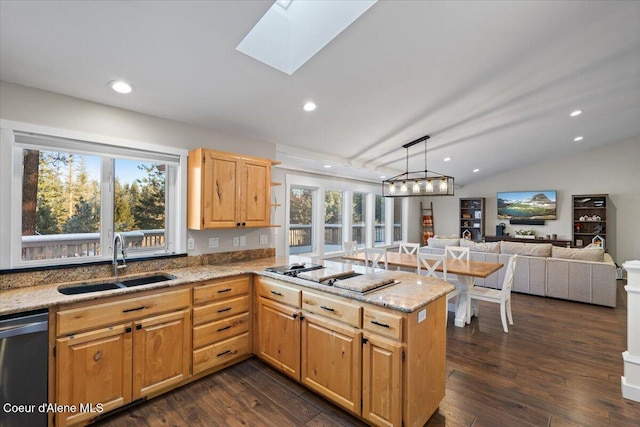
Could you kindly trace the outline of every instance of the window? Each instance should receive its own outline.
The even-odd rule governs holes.
[[[393,242],[403,241],[402,233],[403,235],[402,226],[402,204],[403,198],[394,198],[393,217]]]
[[[90,142],[16,132],[13,136],[13,161],[17,168],[10,190],[16,203],[11,208],[11,219],[8,233],[15,244],[5,245],[2,249],[11,253],[11,260],[3,259],[1,267],[52,265],[111,259],[113,234],[119,231],[124,237],[128,257],[136,257],[169,254],[184,250],[184,244],[180,244],[186,233],[176,218],[184,218],[184,208],[175,208],[171,211],[168,206],[180,206],[177,202],[180,191],[179,170],[181,155],[158,153]],[[7,232],[4,220],[0,227]]]
[[[381,246],[385,244],[385,199],[380,195],[375,195],[375,208],[374,231],[374,246]]]
[[[342,229],[343,223],[342,219],[343,215],[343,194],[339,191],[325,191],[325,209],[324,232],[324,253],[341,251],[343,247],[343,236]]]
[[[289,254],[294,254],[309,253],[313,252],[313,200],[314,190],[310,189],[295,187],[291,187],[290,193],[289,212]]]
[[[367,193],[354,192],[352,200],[352,239],[357,242],[358,247],[364,247],[366,243],[366,199]]]

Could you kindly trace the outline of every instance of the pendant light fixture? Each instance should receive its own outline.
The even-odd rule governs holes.
[[[431,137],[427,135],[401,146],[406,149],[406,168],[404,173],[382,181],[382,195],[385,197],[401,197],[424,196],[454,196],[454,179],[453,177],[430,171],[427,168],[427,141]],[[409,148],[424,141],[424,170],[409,172],[408,164],[409,158]]]

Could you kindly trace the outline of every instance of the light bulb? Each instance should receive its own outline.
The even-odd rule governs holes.
[[[416,180],[413,185],[412,190],[414,194],[416,194],[420,192],[420,185],[418,181]]]
[[[426,192],[431,193],[433,193],[434,190],[432,181],[431,180],[427,180],[425,188]]]
[[[392,182],[390,182],[389,185],[389,193],[391,194],[395,194],[396,190],[395,184]]]
[[[439,188],[441,192],[446,192],[447,190],[447,180],[443,178],[440,182],[440,184]]]
[[[407,188],[406,181],[403,181],[400,188],[401,193],[407,193]]]

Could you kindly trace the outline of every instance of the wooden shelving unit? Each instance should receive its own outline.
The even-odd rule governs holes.
[[[612,228],[614,219],[611,202],[607,194],[588,194],[584,195],[572,195],[573,219],[573,230],[572,245],[576,247],[583,247],[591,244],[598,235],[604,242],[604,249],[607,250],[612,246],[612,241],[614,234]]]
[[[484,238],[485,232],[485,198],[460,198],[459,227],[459,231],[460,237],[479,242]]]
[[[428,205],[421,202],[420,206],[421,210],[421,218],[422,240],[422,246],[427,245],[429,238],[434,236],[434,229],[433,210],[432,201]]]

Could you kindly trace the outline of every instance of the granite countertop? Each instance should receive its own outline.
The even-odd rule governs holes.
[[[111,280],[110,278],[24,287],[0,291],[0,315],[16,313],[83,301],[95,300],[155,289],[169,288],[181,285],[250,273],[261,275],[313,289],[348,298],[389,308],[403,312],[412,312],[453,290],[453,285],[440,279],[423,277],[407,272],[382,270],[347,264],[302,257],[292,257],[286,258],[277,258],[271,257],[242,262],[164,270],[160,272],[172,274],[176,279],[136,287],[66,296],[58,291],[58,287],[84,283],[98,283]],[[326,268],[350,270],[363,275],[358,277],[359,283],[367,279],[376,280],[383,277],[392,277],[396,282],[368,292],[360,292],[264,271],[267,267],[303,261],[322,263]],[[120,276],[120,278],[140,277],[145,275]]]

